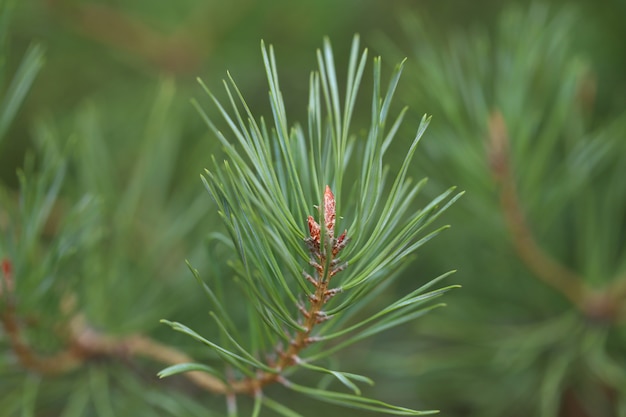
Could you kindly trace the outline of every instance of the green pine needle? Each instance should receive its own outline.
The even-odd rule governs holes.
[[[406,112],[403,108],[387,127],[403,64],[396,67],[385,91],[381,87],[381,59],[374,59],[372,104],[370,128],[365,134],[355,134],[352,125],[367,59],[367,51],[360,52],[359,38],[355,36],[350,53],[345,94],[341,95],[330,42],[326,40],[317,55],[319,69],[311,75],[306,129],[297,124],[290,125],[279,82],[276,58],[272,46],[260,45],[269,86],[271,122],[255,118],[231,75],[223,83],[227,99],[226,105],[200,80],[201,86],[212,102],[219,118],[215,119],[195,100],[194,105],[223,150],[226,159],[219,161],[213,156],[213,164],[201,178],[205,187],[214,200],[227,234],[213,233],[213,240],[235,251],[236,257],[231,262],[249,317],[247,334],[236,324],[235,311],[222,302],[208,283],[201,280],[199,272],[190,267],[215,310],[212,316],[221,334],[220,345],[179,323],[163,322],[201,342],[219,355],[227,366],[238,370],[249,379],[240,382],[239,389],[252,390],[255,374],[259,380],[259,390],[265,383],[280,382],[292,389],[325,401],[368,410],[400,415],[419,415],[424,413],[361,397],[357,383],[374,383],[369,378],[316,365],[312,363],[356,342],[412,320],[443,304],[428,304],[454,286],[431,290],[447,273],[356,323],[344,320],[367,306],[371,297],[386,286],[418,248],[447,227],[430,229],[431,224],[462,195],[451,187],[422,208],[416,208],[416,199],[426,181],[413,182],[410,176],[413,158],[431,117],[424,116],[402,164],[392,171],[385,165],[384,154],[398,135]],[[330,257],[319,268],[326,270],[319,282],[330,280],[336,289],[328,303],[328,321],[311,321],[310,314],[324,314],[322,310],[306,313],[306,304],[316,291],[301,271],[310,269],[311,254],[304,241],[309,234],[307,219],[310,215],[324,225],[326,185],[332,190],[337,214],[337,237],[345,228],[350,239],[341,249],[341,259],[347,261],[336,278],[329,273]],[[284,381],[283,366],[330,374],[354,395],[305,387]],[[253,413],[258,413],[262,404],[283,415],[292,415],[291,411],[256,392]],[[277,354],[280,366],[258,359]],[[315,353],[307,356],[304,344],[316,344]],[[166,369],[163,376],[186,369],[180,366]],[[326,342],[340,337],[341,343],[324,347]],[[307,318],[314,330],[303,325],[303,316]],[[270,347],[270,351],[258,351],[259,346]],[[321,236],[330,232],[323,226]]]

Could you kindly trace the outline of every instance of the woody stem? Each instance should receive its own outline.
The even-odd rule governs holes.
[[[235,381],[230,384],[230,390],[234,393],[243,393],[252,395],[259,391],[265,386],[276,382],[280,380],[280,376],[283,370],[297,364],[299,353],[312,342],[311,337],[313,329],[319,322],[319,318],[322,313],[322,309],[328,300],[329,296],[329,279],[323,281],[321,278],[315,282],[315,290],[313,294],[309,296],[310,307],[302,313],[304,317],[303,330],[297,332],[291,341],[288,348],[285,352],[281,352],[278,360],[274,366],[276,373],[262,372],[254,379],[247,379],[239,381]],[[325,267],[317,272],[319,277],[330,276],[330,272],[326,273]],[[321,261],[321,265],[331,265],[331,263],[326,263],[323,255]],[[331,262],[333,257],[332,252],[330,252]]]
[[[500,205],[514,246],[520,258],[538,279],[553,287],[581,309],[585,311],[585,297],[588,292],[581,277],[573,271],[552,257],[539,246],[526,220],[517,191],[508,151],[509,140],[504,119],[498,111],[491,115],[489,122],[490,144],[490,160],[492,173],[500,191]]]

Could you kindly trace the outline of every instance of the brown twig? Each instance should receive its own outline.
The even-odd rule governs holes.
[[[172,347],[168,346],[143,335],[137,334],[119,338],[104,334],[93,329],[88,325],[84,316],[80,313],[71,315],[66,328],[67,348],[56,354],[46,356],[40,354],[28,344],[22,332],[19,318],[17,317],[12,297],[13,279],[10,264],[6,259],[2,265],[4,293],[0,292],[5,301],[4,308],[0,313],[0,322],[7,335],[12,349],[22,367],[39,373],[52,375],[69,372],[85,364],[88,360],[98,357],[144,357],[162,364],[169,365],[195,362],[193,358]],[[348,242],[345,230],[338,238],[334,238],[335,212],[335,199],[328,186],[324,196],[324,233],[319,225],[309,216],[310,237],[306,240],[311,254],[311,264],[315,271],[314,276],[305,273],[305,278],[316,288],[308,298],[310,307],[299,306],[303,316],[302,331],[296,332],[287,350],[278,352],[279,358],[272,366],[277,372],[260,371],[255,378],[230,381],[228,384],[210,374],[196,371],[183,374],[200,388],[215,394],[229,395],[242,394],[257,395],[265,385],[282,381],[281,374],[283,370],[297,364],[301,360],[297,357],[301,351],[316,340],[312,333],[315,326],[329,318],[323,311],[324,305],[341,290],[329,288],[331,278],[345,268],[345,264],[341,264],[337,256]],[[71,296],[62,302],[61,310],[67,315],[73,310],[75,302]]]
[[[329,287],[331,278],[344,269],[346,264],[341,262],[337,256],[349,241],[346,230],[339,237],[335,238],[335,201],[333,193],[327,185],[324,195],[323,220],[324,230],[310,215],[308,219],[310,235],[306,240],[311,256],[310,264],[315,270],[314,276],[304,273],[305,278],[316,288],[308,298],[309,307],[300,306],[300,310],[304,319],[302,326],[303,330],[296,333],[286,350],[278,352],[279,359],[272,367],[277,371],[273,373],[262,371],[254,378],[232,382],[230,388],[232,393],[254,395],[261,391],[264,386],[277,382],[284,382],[281,374],[283,370],[299,363],[299,355],[301,351],[316,340],[312,333],[315,326],[329,319],[323,310],[324,305],[335,295],[339,293],[342,289]]]
[[[501,208],[515,248],[518,255],[535,276],[561,293],[584,314],[589,318],[607,321],[613,321],[621,319],[626,313],[624,302],[626,298],[626,277],[614,280],[612,284],[601,290],[593,290],[584,284],[584,278],[552,257],[539,246],[526,220],[518,195],[511,162],[509,158],[509,139],[505,122],[501,114],[496,111],[491,114],[489,121],[489,157],[490,167],[495,180],[499,187]]]
[[[89,326],[82,314],[74,314],[68,321],[64,331],[67,347],[58,353],[47,355],[40,354],[28,343],[22,331],[21,321],[17,315],[15,306],[12,264],[8,259],[3,259],[1,264],[0,279],[0,299],[2,308],[0,312],[0,324],[4,330],[11,348],[22,367],[42,374],[53,375],[66,373],[74,370],[85,364],[89,360],[96,357],[144,357],[166,365],[195,362],[192,358],[176,349],[154,340],[146,336],[137,334],[119,338],[100,333]],[[184,375],[201,388],[214,393],[225,393],[229,390],[222,381],[209,374],[198,372],[189,372]],[[62,301],[61,309],[64,314],[70,313],[75,303],[73,297],[69,296]]]
[[[78,367],[82,362],[71,349],[65,350],[59,353],[48,356],[43,356],[36,353],[26,342],[22,336],[20,326],[16,316],[14,307],[9,304],[0,315],[0,322],[8,338],[11,347],[21,365],[25,368],[31,370],[44,374],[56,374],[68,372]]]
[[[165,34],[145,23],[115,8],[98,4],[80,4],[70,6],[56,0],[47,0],[46,2],[50,11],[60,16],[76,31],[87,38],[91,39],[119,51],[123,51],[171,74],[190,74],[196,72],[209,48],[200,49],[190,33],[185,26],[172,34]]]
[[[98,357],[144,357],[165,365],[173,365],[183,363],[194,363],[194,359],[176,349],[154,340],[146,336],[137,334],[121,338],[112,337],[98,332],[87,326],[83,316],[79,314],[73,317],[69,322],[68,347],[58,353],[48,356],[39,354],[25,340],[13,308],[7,308],[0,316],[0,321],[7,335],[12,349],[22,367],[42,374],[53,375],[68,373],[82,366],[91,359]],[[209,374],[195,371],[186,373],[185,376],[198,386],[210,392],[225,394],[228,390],[227,386],[220,380]]]
[[[561,293],[575,305],[584,308],[587,291],[582,279],[573,271],[553,258],[540,247],[535,239],[527,222],[522,208],[519,199],[509,156],[509,140],[504,119],[500,113],[496,111],[491,116],[489,120],[489,156],[491,171],[500,189],[500,205],[515,248],[519,256],[535,276]]]
[[[250,0],[238,1],[237,7],[221,10],[208,3],[194,9],[190,16],[180,23],[169,33],[119,8],[91,2],[70,2],[58,0],[45,0],[46,8],[74,31],[86,38],[106,46],[116,51],[121,51],[136,62],[140,61],[172,75],[189,75],[196,74],[212,53],[220,38],[228,34],[245,16],[256,3]]]
[[[83,316],[78,315],[73,317],[70,323],[71,337],[74,346],[73,350],[81,357],[85,359],[101,356],[110,357],[144,357],[165,365],[172,365],[196,362],[193,358],[174,348],[161,343],[144,335],[136,334],[121,338],[116,338],[99,333],[87,326]],[[223,394],[227,392],[227,387],[222,381],[207,373],[195,371],[183,374],[199,387],[210,392]]]

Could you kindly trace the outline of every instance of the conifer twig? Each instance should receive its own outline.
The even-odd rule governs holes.
[[[573,271],[553,258],[539,246],[526,220],[519,198],[509,155],[509,139],[504,119],[500,112],[496,111],[491,114],[489,121],[489,160],[492,173],[499,187],[501,208],[515,248],[519,257],[534,274],[538,278],[561,293],[575,305],[584,310],[587,309],[585,297],[588,292],[581,277]]]
[[[202,49],[197,46],[193,40],[193,36],[187,29],[178,31],[171,34],[165,34],[138,19],[109,6],[97,4],[80,4],[68,6],[56,0],[47,0],[49,9],[62,18],[76,31],[82,35],[112,48],[129,53],[173,74],[191,73],[199,67],[202,55]]]
[[[495,180],[499,184],[500,196],[500,205],[515,248],[519,257],[534,274],[538,278],[558,291],[568,299],[583,313],[589,318],[607,320],[621,319],[625,310],[623,305],[626,298],[626,277],[614,279],[612,283],[600,290],[594,291],[584,284],[584,278],[552,257],[540,247],[527,223],[519,198],[511,164],[508,147],[509,139],[505,122],[500,112],[496,111],[491,114],[489,121],[489,157],[490,167]]]
[[[144,335],[136,334],[121,338],[116,338],[96,331],[87,326],[82,315],[77,315],[70,320],[68,346],[65,350],[49,356],[44,356],[38,353],[25,341],[19,326],[19,322],[13,311],[6,311],[0,315],[0,320],[9,338],[11,347],[20,363],[25,368],[42,374],[53,375],[67,373],[83,365],[90,359],[97,357],[144,357],[166,365],[172,365],[195,362],[193,358],[174,348],[161,343]],[[218,394],[226,394],[230,389],[220,380],[207,373],[196,371],[192,371],[183,374],[196,385],[207,391]]]
[[[16,314],[14,303],[9,300],[6,304],[4,309],[0,313],[0,322],[4,331],[8,338],[10,346],[17,358],[20,364],[25,368],[44,374],[56,374],[68,372],[78,367],[82,361],[76,355],[72,349],[67,349],[53,355],[47,356],[43,356],[39,354],[24,340]]]
[[[194,362],[194,359],[177,349],[159,342],[145,335],[135,334],[120,338],[113,337],[96,331],[88,326],[83,316],[79,314],[73,317],[70,322],[70,338],[74,347],[72,348],[76,355],[84,360],[98,356],[117,357],[143,357],[167,365],[173,365]],[[196,371],[186,372],[185,376],[200,388],[213,393],[223,394],[227,392],[227,387],[222,381],[206,373]]]
[[[336,216],[335,205],[335,199],[330,187],[326,186],[322,210],[322,220],[323,228],[309,215],[308,220],[310,236],[306,239],[311,255],[310,265],[316,270],[314,276],[304,273],[305,277],[315,288],[314,292],[308,296],[309,308],[300,305],[300,310],[304,318],[303,330],[296,333],[286,351],[278,351],[279,358],[273,366],[277,373],[261,372],[255,378],[232,382],[229,389],[234,393],[243,393],[253,395],[261,390],[264,386],[277,382],[285,382],[281,375],[282,371],[287,368],[298,364],[300,360],[298,356],[301,351],[316,340],[312,333],[315,326],[329,319],[323,310],[324,305],[335,295],[341,292],[341,288],[329,288],[331,278],[344,269],[347,264],[341,262],[337,256],[349,241],[346,230],[338,238],[334,237]]]
[[[13,293],[14,287],[14,280],[11,261],[3,258],[0,265],[0,299],[3,303],[0,312],[0,323],[8,339],[11,348],[22,367],[42,374],[53,375],[70,372],[81,366],[90,359],[96,357],[122,357],[141,356],[166,365],[195,362],[192,358],[180,351],[143,335],[138,334],[117,338],[94,330],[87,323],[83,314],[74,314],[69,320],[65,330],[66,348],[56,354],[42,355],[28,343],[22,331],[20,319],[16,313],[16,307]],[[185,373],[185,376],[198,386],[210,392],[225,394],[228,390],[227,386],[220,380],[207,373],[193,371]],[[73,296],[63,300],[61,308],[67,314],[73,307]]]
[[[316,340],[312,333],[314,327],[330,318],[323,311],[324,305],[342,290],[329,287],[331,278],[345,268],[346,264],[342,264],[337,257],[348,241],[345,230],[337,239],[334,234],[336,216],[334,195],[327,185],[324,195],[322,228],[310,215],[308,219],[310,237],[306,239],[311,255],[311,264],[315,271],[313,277],[305,272],[305,278],[316,288],[309,297],[309,307],[300,306],[300,310],[304,318],[302,331],[297,332],[286,350],[278,352],[279,358],[273,366],[277,372],[259,372],[256,378],[232,381],[228,384],[205,372],[193,371],[183,374],[199,387],[215,394],[248,394],[253,395],[269,384],[282,381],[281,371],[300,362],[298,356],[301,351]],[[44,374],[57,374],[69,372],[79,367],[92,357],[144,357],[166,365],[172,365],[195,362],[191,357],[176,349],[139,334],[118,338],[99,332],[91,328],[82,314],[75,314],[69,321],[67,335],[68,347],[59,353],[43,357],[24,340],[13,303],[8,303],[0,316],[0,320],[9,338],[12,349],[23,367]],[[9,260],[4,260],[2,264],[4,289],[12,290],[12,273]],[[69,301],[61,309],[71,311],[73,302]],[[10,294],[6,291],[7,299],[10,300]]]

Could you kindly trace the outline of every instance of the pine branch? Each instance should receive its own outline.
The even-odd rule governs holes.
[[[63,331],[66,348],[55,354],[42,355],[31,346],[23,334],[13,295],[13,279],[10,260],[4,259],[2,263],[2,285],[0,285],[0,300],[3,307],[0,311],[0,321],[13,351],[22,367],[41,374],[52,375],[70,373],[95,358],[107,357],[122,359],[130,357],[143,357],[165,365],[173,365],[189,363],[195,361],[184,353],[144,335],[136,334],[121,338],[111,336],[95,330],[88,325],[83,314],[76,313],[68,320],[67,325]],[[205,372],[188,372],[184,375],[198,386],[212,393],[224,394],[230,391],[223,382]],[[66,315],[74,304],[73,297],[67,297],[62,309]]]
[[[546,253],[538,244],[526,220],[519,198],[509,155],[509,140],[504,119],[500,113],[496,111],[491,116],[489,120],[489,161],[493,176],[499,187],[501,208],[512,239],[519,256],[536,277],[554,288],[561,293],[575,305],[581,308],[584,304],[584,297],[587,291],[581,277]]]
[[[449,311],[448,320],[431,322],[432,345],[423,350],[421,361],[434,378],[420,384],[420,392],[434,401],[452,401],[458,411],[471,416],[522,415],[566,416],[578,413],[608,416],[617,415],[623,407],[626,382],[624,363],[625,272],[624,209],[626,205],[624,158],[626,115],[621,108],[611,108],[611,93],[595,97],[594,69],[597,65],[577,40],[589,40],[590,19],[573,8],[536,3],[526,6],[505,7],[497,18],[479,25],[443,31],[407,10],[401,20],[413,55],[410,88],[402,92],[412,107],[427,106],[442,122],[435,127],[438,141],[427,142],[419,164],[435,180],[460,182],[470,196],[458,206],[456,236],[432,255],[434,264],[448,264],[449,253],[456,253],[469,284]],[[406,56],[398,44],[391,46],[399,58]],[[416,356],[399,363],[414,366]],[[380,48],[389,51],[390,41]]]
[[[593,290],[586,285],[583,277],[552,257],[540,247],[527,223],[521,203],[518,195],[511,162],[509,158],[509,140],[505,122],[501,113],[497,111],[491,114],[489,121],[489,161],[493,176],[499,187],[501,209],[518,255],[535,276],[562,294],[585,315],[591,318],[613,321],[623,319],[624,310],[623,303],[626,298],[626,279],[616,279],[600,290]]]
[[[279,357],[278,362],[267,364],[275,369],[275,373],[261,372],[255,378],[230,383],[230,392],[234,394],[254,394],[260,391],[264,386],[276,382],[284,382],[281,373],[286,369],[293,366],[303,364],[298,354],[309,345],[317,340],[312,334],[315,326],[330,319],[323,310],[324,305],[334,296],[340,292],[340,288],[329,288],[330,279],[347,266],[341,263],[337,256],[345,246],[348,240],[345,230],[338,238],[334,237],[335,220],[336,216],[334,195],[327,185],[324,193],[323,216],[323,230],[311,215],[308,219],[310,234],[306,241],[311,253],[311,265],[315,270],[315,277],[304,272],[305,277],[316,289],[307,297],[310,304],[308,309],[301,305],[299,309],[304,319],[302,326],[303,330],[298,331],[291,341],[287,350],[277,352]]]
[[[91,361],[104,358],[117,359],[124,363],[128,358],[143,357],[163,365],[171,365],[191,363],[195,360],[179,350],[141,334],[134,334],[123,337],[112,336],[96,330],[89,325],[82,313],[72,312],[76,297],[70,296],[65,298],[58,314],[65,317],[71,316],[64,324],[56,323],[57,331],[65,348],[55,353],[42,354],[30,344],[23,330],[27,319],[18,316],[15,292],[15,280],[11,261],[5,257],[0,263],[0,326],[7,338],[9,347],[14,354],[21,368],[40,374],[51,376],[69,374],[88,365]],[[225,383],[205,372],[196,372],[192,370],[184,375],[196,385],[211,393],[226,394],[229,390]],[[30,311],[30,313],[36,315],[38,311]]]
[[[173,84],[165,83],[157,98],[139,153],[151,157],[135,161],[125,178],[108,159],[107,147],[100,138],[94,112],[86,111],[79,115],[80,132],[93,140],[62,145],[48,126],[37,125],[36,134],[42,160],[29,157],[20,176],[19,210],[8,211],[1,256],[5,258],[0,276],[0,323],[16,367],[45,375],[83,375],[93,361],[104,357],[124,362],[139,356],[169,366],[158,374],[162,377],[182,373],[201,389],[225,397],[229,414],[235,415],[238,395],[253,396],[255,415],[265,406],[282,413],[287,408],[266,398],[262,388],[275,383],[320,401],[388,414],[417,415],[425,413],[362,397],[358,383],[373,384],[369,378],[323,366],[322,360],[351,344],[416,318],[443,304],[425,305],[454,286],[430,290],[442,277],[418,288],[374,314],[364,309],[399,273],[407,258],[444,228],[427,230],[459,196],[451,187],[421,209],[413,203],[426,181],[413,182],[410,177],[411,161],[430,119],[424,116],[402,163],[397,169],[386,169],[382,159],[398,132],[406,111],[402,111],[387,125],[392,100],[402,69],[402,63],[394,71],[385,92],[381,85],[381,60],[375,58],[370,130],[363,135],[351,127],[357,95],[368,56],[355,37],[350,55],[345,97],[340,96],[332,51],[327,40],[317,55],[320,70],[310,77],[309,129],[288,125],[272,47],[261,49],[269,84],[273,123],[255,119],[230,75],[225,84],[230,107],[226,108],[208,91],[233,136],[224,135],[199,107],[206,123],[224,147],[226,162],[216,162],[202,179],[217,206],[228,236],[217,237],[237,256],[230,264],[246,303],[247,335],[222,303],[226,279],[218,273],[219,284],[208,286],[192,268],[216,312],[210,314],[220,334],[218,343],[206,338],[181,323],[162,321],[207,346],[221,360],[222,368],[196,363],[192,357],[141,332],[126,331],[127,336],[113,336],[146,321],[157,309],[139,309],[135,303],[165,288],[155,284],[155,275],[167,279],[161,261],[170,255],[163,242],[139,254],[132,245],[148,241],[145,235],[133,236],[136,218],[155,215],[173,221],[167,230],[159,229],[163,241],[176,240],[205,212],[171,203],[165,186],[171,183],[173,143],[162,131],[168,128],[165,117],[174,93]],[[352,393],[300,385],[290,378],[296,369],[332,376]],[[96,408],[109,408],[105,379],[98,379],[93,395]],[[25,314],[44,318],[54,336],[30,327]],[[126,310],[110,309],[109,301],[103,294],[124,296]],[[355,239],[349,246],[347,232],[335,233],[343,221]],[[318,219],[311,215],[311,205],[321,200]],[[39,337],[57,347],[48,351],[41,348]],[[108,201],[114,196],[115,207],[100,206],[98,198]],[[123,311],[120,327],[107,326]],[[96,328],[86,321],[87,315],[101,321]],[[127,185],[119,196],[115,191],[118,181]],[[158,314],[167,314],[167,303],[162,303]],[[74,307],[79,293],[84,309]],[[81,197],[76,204],[65,192]],[[51,215],[57,206],[67,213]],[[65,173],[73,169],[79,181]],[[164,207],[173,208],[172,213],[162,213]],[[48,225],[54,224],[52,232],[45,234]],[[77,281],[65,282],[68,275]]]
[[[197,108],[211,131],[223,146],[226,157],[222,164],[215,161],[203,177],[203,182],[216,204],[228,234],[218,238],[238,255],[231,263],[248,309],[247,337],[235,325],[223,303],[223,278],[215,277],[220,284],[210,285],[200,279],[198,271],[192,270],[215,310],[212,314],[222,336],[219,342],[205,337],[181,323],[162,320],[175,330],[186,334],[211,349],[224,363],[224,371],[209,370],[227,383],[227,408],[234,413],[237,394],[253,396],[258,406],[265,386],[276,383],[319,400],[367,410],[404,415],[415,415],[423,413],[361,397],[357,382],[371,383],[368,378],[311,363],[354,343],[415,318],[434,308],[423,305],[453,287],[428,292],[427,284],[376,313],[355,314],[368,306],[368,299],[394,277],[406,258],[443,229],[425,231],[460,195],[449,188],[420,210],[411,206],[425,182],[413,183],[409,176],[412,159],[429,120],[425,115],[404,159],[387,184],[389,170],[384,167],[383,156],[398,132],[405,112],[400,112],[390,127],[386,128],[391,103],[402,69],[402,63],[395,68],[386,92],[381,90],[381,64],[378,58],[374,60],[374,89],[371,101],[371,122],[369,131],[361,137],[351,132],[351,123],[367,53],[360,53],[356,36],[350,53],[345,96],[340,95],[332,50],[327,40],[318,55],[319,71],[311,75],[308,114],[308,129],[287,124],[288,116],[279,86],[274,48],[261,45],[269,87],[273,121],[256,120],[230,74],[224,84],[230,107],[226,108],[206,86],[202,84],[228,129],[225,133],[196,102]],[[347,394],[297,385],[286,377],[298,368],[331,375],[353,393]],[[160,372],[164,377],[193,368],[171,367]],[[309,207],[320,199],[319,220],[310,215]],[[341,235],[335,231],[340,220],[349,225]],[[360,318],[355,321],[331,319],[339,315]],[[344,339],[333,347],[326,344],[340,335]],[[304,261],[309,263],[313,273],[301,272]],[[314,352],[308,357],[306,348],[315,345]],[[347,229],[354,238],[348,246]],[[348,174],[352,174],[350,186],[345,185]],[[307,238],[302,232],[303,226],[308,228]],[[341,209],[342,217],[337,217],[337,206]],[[341,292],[348,294],[344,297],[334,297]],[[304,292],[307,304],[301,302]]]

